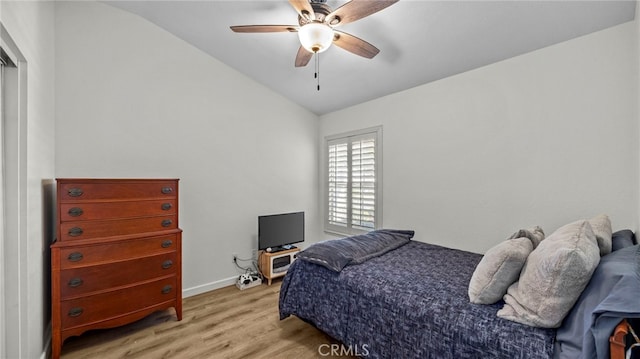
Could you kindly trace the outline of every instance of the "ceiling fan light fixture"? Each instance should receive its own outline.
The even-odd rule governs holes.
[[[310,52],[315,53],[320,53],[328,49],[332,43],[334,36],[333,29],[328,25],[318,21],[312,21],[302,26],[298,31],[299,39],[302,46]]]

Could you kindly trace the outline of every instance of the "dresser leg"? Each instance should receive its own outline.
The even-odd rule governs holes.
[[[175,308],[177,320],[180,321],[182,320],[182,300],[179,298],[177,301],[177,303]]]
[[[58,359],[60,358],[61,350],[61,346],[62,344],[60,340],[60,333],[54,333],[56,332],[55,330],[52,334],[52,359]]]

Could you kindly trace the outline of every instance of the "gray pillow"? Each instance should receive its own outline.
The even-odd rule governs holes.
[[[531,240],[533,245],[533,249],[535,249],[545,237],[545,235],[541,227],[536,226],[526,229],[521,229],[519,230],[509,237],[509,239],[513,239],[525,237]]]
[[[599,262],[600,256],[595,235],[588,221],[582,220],[561,227],[543,241],[528,257],[518,282],[511,285],[504,297],[505,305],[497,313],[499,317],[535,327],[558,328],[586,286]]]
[[[502,242],[487,251],[477,266],[473,274],[469,284],[468,294],[471,302],[478,304],[492,304],[498,301],[506,294],[508,287],[517,280],[528,256],[533,249],[532,241],[527,238],[518,238]]]
[[[612,250],[612,228],[611,223],[609,217],[605,214],[601,214],[589,220],[589,222],[593,230],[596,237],[598,246],[600,250],[600,255],[603,256],[610,253]]]

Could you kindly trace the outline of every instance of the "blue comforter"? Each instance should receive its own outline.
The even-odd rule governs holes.
[[[502,302],[491,305],[470,304],[467,292],[470,278],[482,255],[420,242],[410,242],[361,264],[346,266],[340,273],[304,260],[298,260],[293,263],[283,281],[280,296],[280,319],[294,315],[310,323],[354,350],[366,351],[369,358],[506,358],[552,358],[555,330],[534,328],[499,318],[495,314],[502,307]]]

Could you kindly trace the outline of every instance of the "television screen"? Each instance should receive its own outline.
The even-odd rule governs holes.
[[[297,212],[281,214],[258,216],[258,246],[260,250],[271,248],[274,250],[280,249],[281,247],[304,241],[304,212]]]

